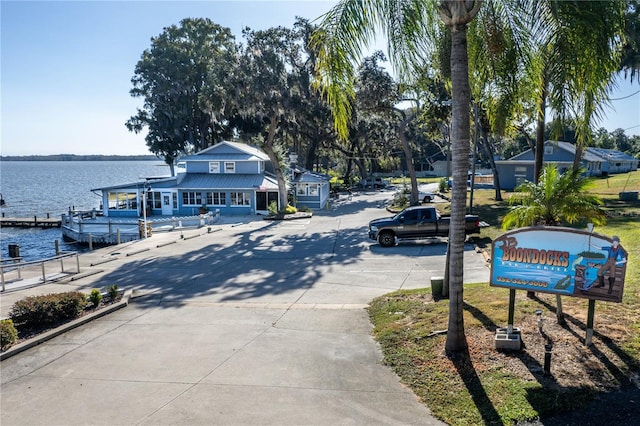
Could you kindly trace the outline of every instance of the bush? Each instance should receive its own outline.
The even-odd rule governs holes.
[[[99,305],[103,297],[99,289],[93,289],[88,297],[90,302],[96,307]]]
[[[278,211],[278,204],[276,201],[272,201],[268,206],[268,212],[272,215],[277,215]]]
[[[52,325],[64,320],[72,319],[80,315],[87,303],[84,293],[78,292],[61,293],[27,297],[18,301],[13,305],[10,313],[10,317],[16,325],[31,328]]]
[[[447,178],[444,177],[440,179],[439,184],[439,192],[443,193],[448,191],[448,182]]]
[[[297,212],[298,211],[296,207],[289,205],[287,205],[284,211],[286,215],[287,214],[293,214]]]
[[[398,209],[403,209],[409,205],[409,198],[406,193],[403,192],[405,191],[399,191],[395,193],[395,194],[391,204],[393,206]]]
[[[4,320],[0,320],[0,350],[4,350],[7,349],[13,345],[17,339],[18,333],[11,319],[6,319]]]
[[[107,288],[107,292],[108,296],[111,301],[115,301],[118,295],[118,287],[115,283],[114,285],[112,285]]]

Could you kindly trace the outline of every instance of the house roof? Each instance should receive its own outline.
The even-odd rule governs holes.
[[[226,141],[223,141],[217,144],[191,155],[179,158],[181,162],[186,161],[254,161],[258,160],[269,161],[268,155],[256,147],[242,143]]]
[[[191,189],[196,190],[210,189],[214,190],[223,189],[236,189],[251,188],[272,189],[277,190],[278,186],[277,182],[273,177],[254,174],[220,174],[198,173],[188,173],[180,176],[177,185],[178,188],[185,190]]]
[[[331,179],[328,175],[316,172],[310,171],[306,169],[299,167],[295,167],[293,171],[294,171],[294,177],[293,182],[298,183],[323,183],[327,182]]]
[[[131,183],[120,184],[106,187],[102,187],[93,189],[90,191],[98,191],[116,189],[126,189],[143,188],[144,185],[148,183],[151,187],[158,186],[162,188],[170,188],[175,187],[175,183],[178,177],[173,177],[169,177],[148,179],[143,181],[139,181]]]
[[[220,174],[198,173],[187,173],[185,174],[180,174],[176,177],[155,180],[149,182],[151,186],[152,190],[159,189],[173,189],[177,188],[182,189],[203,190],[240,189],[256,188],[277,190],[278,187],[276,179],[268,176],[249,174]],[[131,183],[93,189],[90,191],[105,191],[119,189],[128,190],[137,189],[141,189],[145,183],[144,181]]]
[[[560,149],[574,156],[575,156],[576,150],[575,145],[571,143],[562,141],[546,141],[545,146],[551,145],[556,146]],[[605,158],[590,151],[592,148],[586,148],[583,153],[582,161],[589,162],[602,162],[607,160]],[[500,162],[509,162],[520,161],[531,162],[531,160],[521,160],[521,157],[525,156],[532,152],[532,149],[529,149],[512,157],[508,160],[503,160]],[[558,162],[556,161],[550,161],[544,160],[550,162]]]
[[[598,156],[606,160],[623,161],[637,161],[639,160],[623,152],[615,150],[601,148],[590,147],[586,148],[587,153],[588,152]]]

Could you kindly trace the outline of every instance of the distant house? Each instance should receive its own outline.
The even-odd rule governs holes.
[[[585,148],[580,164],[585,170],[585,176],[601,176],[616,173],[622,173],[637,170],[639,160],[619,151],[594,148]],[[535,156],[533,150],[529,149],[507,160],[496,160],[496,165],[500,178],[501,189],[511,190],[523,182],[534,180],[534,170]],[[571,169],[576,152],[575,145],[567,142],[555,141],[546,141],[544,147],[543,162],[555,164],[561,172]]]
[[[103,215],[111,217],[136,217],[144,214],[170,216],[197,215],[202,208],[209,210],[219,210],[222,215],[235,215],[268,214],[268,205],[279,200],[279,190],[272,166],[267,154],[255,147],[241,143],[224,141],[199,152],[179,159],[186,166],[173,177],[159,178],[149,178],[144,181],[94,189],[102,192]],[[322,195],[325,191],[315,190],[310,180],[300,178],[300,183],[307,184],[307,195],[304,201],[309,208],[318,208],[322,206]],[[146,212],[142,205],[143,199],[147,201]],[[326,193],[328,198],[328,179]]]
[[[310,171],[293,165],[291,169],[292,175],[292,179],[291,183],[294,195],[295,203],[298,208],[303,207],[307,207],[313,209],[321,209],[325,207],[330,195],[330,177],[324,174]]]

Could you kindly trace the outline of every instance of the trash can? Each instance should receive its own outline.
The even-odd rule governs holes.
[[[434,299],[439,299],[443,297],[443,290],[444,278],[442,277],[431,277],[430,281],[431,283],[432,295]]]
[[[8,247],[9,257],[15,258],[19,258],[20,256],[20,248],[18,244],[9,244]]]

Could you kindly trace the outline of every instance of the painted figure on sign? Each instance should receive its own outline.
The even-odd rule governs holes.
[[[620,245],[620,240],[618,236],[612,236],[612,245],[601,247],[593,245],[591,246],[603,251],[607,252],[606,262],[600,266],[597,273],[597,278],[598,282],[594,287],[604,287],[604,275],[607,271],[609,274],[608,280],[609,282],[608,294],[612,293],[613,288],[616,278],[617,267],[623,265],[627,260],[624,255],[624,251]]]

